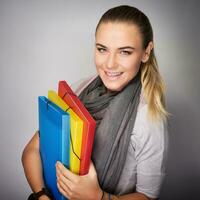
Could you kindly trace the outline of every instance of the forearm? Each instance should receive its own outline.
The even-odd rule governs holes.
[[[44,186],[43,176],[42,169],[42,164],[40,155],[39,150],[39,132],[37,131],[26,146],[23,152],[22,157],[22,162],[24,170],[25,175],[29,184],[31,188],[34,193],[41,191],[41,190]],[[50,199],[47,195],[43,195],[39,197],[39,200],[50,200]]]
[[[37,192],[41,190],[44,186],[44,184],[42,172],[42,167],[40,155],[38,149],[28,148],[24,150],[22,158],[22,162],[24,169],[25,174],[28,182],[33,192]]]
[[[148,197],[143,194],[136,192],[135,193],[125,194],[127,195],[116,196],[114,195],[110,195],[110,200],[152,200],[148,198]],[[109,200],[109,194],[105,192],[104,191],[104,195],[102,200]]]

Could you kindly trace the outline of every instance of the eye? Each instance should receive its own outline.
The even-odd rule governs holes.
[[[124,51],[119,52],[123,55],[131,55],[133,53],[130,51],[122,50]]]
[[[106,49],[102,48],[97,48],[100,53],[102,53],[106,51]]]

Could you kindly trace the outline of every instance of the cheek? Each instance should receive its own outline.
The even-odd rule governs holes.
[[[133,73],[138,71],[141,64],[141,60],[138,56],[138,58],[133,58],[135,57],[128,59],[124,60],[122,65],[123,65],[125,69],[129,72],[132,72]]]
[[[101,69],[102,64],[103,66],[104,60],[101,56],[100,56],[97,54],[95,54],[94,60],[95,62],[95,64],[97,71],[100,67]]]

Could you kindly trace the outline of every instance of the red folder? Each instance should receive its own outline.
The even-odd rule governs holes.
[[[80,170],[79,175],[84,175],[88,173],[89,169],[90,162],[94,137],[96,122],[92,117],[88,111],[80,100],[65,81],[59,81],[58,92],[58,94],[69,106],[83,121],[83,126],[82,145],[80,163]]]

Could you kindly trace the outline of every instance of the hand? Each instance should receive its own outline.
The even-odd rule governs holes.
[[[66,197],[71,200],[96,200],[101,199],[102,193],[102,191],[99,185],[95,168],[92,162],[90,164],[89,172],[87,175],[81,176],[77,175],[73,173],[62,165],[62,163],[58,162],[57,162],[56,166],[57,184],[58,190]]]

